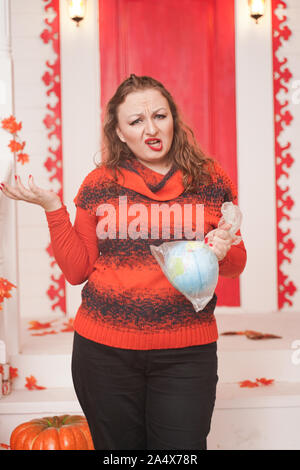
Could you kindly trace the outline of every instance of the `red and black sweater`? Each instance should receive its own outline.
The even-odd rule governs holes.
[[[51,212],[45,212],[49,228],[54,256],[68,282],[74,285],[86,282],[82,290],[82,299],[74,323],[75,330],[81,335],[93,341],[120,348],[141,350],[171,348],[178,348],[209,343],[217,340],[218,334],[214,311],[217,299],[216,294],[202,311],[196,313],[190,301],[170,284],[148,247],[174,240],[174,226],[171,221],[169,238],[162,238],[160,218],[159,237],[151,238],[151,204],[193,204],[204,204],[204,235],[216,227],[222,215],[220,209],[224,201],[237,201],[236,188],[219,164],[215,163],[212,183],[199,186],[197,193],[185,191],[182,181],[182,171],[173,167],[164,175],[153,171],[135,159],[125,161],[122,166],[122,174],[115,183],[111,171],[104,166],[94,169],[86,176],[74,200],[76,207],[76,217],[72,227],[66,206]],[[219,264],[221,276],[236,278],[243,271],[246,261],[246,251],[242,240],[238,245],[233,245],[226,256]],[[137,235],[143,224],[144,235]],[[126,202],[126,206],[120,206],[120,201]],[[148,225],[145,237],[145,220]]]

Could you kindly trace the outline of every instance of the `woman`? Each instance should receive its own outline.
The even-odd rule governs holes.
[[[196,312],[190,302],[170,284],[148,248],[178,238],[178,212],[185,204],[204,205],[204,224],[202,237],[215,228],[210,244],[219,261],[220,276],[237,277],[243,271],[246,261],[246,253],[243,241],[233,246],[228,224],[218,227],[223,201],[236,201],[237,195],[233,184],[217,162],[205,156],[197,145],[192,131],[184,125],[171,95],[160,82],[148,76],[138,77],[133,74],[118,87],[108,104],[103,130],[104,143],[103,162],[86,176],[74,200],[77,209],[73,228],[66,207],[55,193],[38,188],[30,177],[27,190],[17,178],[15,187],[7,185],[2,189],[8,197],[41,205],[45,210],[55,258],[70,284],[87,282],[82,289],[82,301],[76,315],[72,362],[74,386],[83,411],[87,417],[96,449],[205,449],[215,401],[217,380],[217,328],[214,314],[216,294],[202,311]],[[202,238],[197,231],[194,210],[192,218],[192,228],[195,238]]]

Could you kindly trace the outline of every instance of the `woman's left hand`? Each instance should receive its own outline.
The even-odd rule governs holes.
[[[220,261],[224,259],[230,249],[232,244],[235,239],[230,233],[231,224],[225,223],[219,227],[211,232],[208,237],[208,244],[217,257],[218,261]]]

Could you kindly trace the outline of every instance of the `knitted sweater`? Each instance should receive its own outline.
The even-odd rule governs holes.
[[[222,203],[226,201],[237,202],[237,194],[234,185],[218,163],[214,163],[213,182],[199,187],[196,193],[185,191],[182,181],[182,172],[173,166],[165,175],[155,172],[135,159],[125,161],[122,165],[122,174],[115,183],[111,171],[104,166],[92,170],[84,179],[74,200],[77,209],[73,227],[66,206],[51,212],[45,212],[49,228],[54,256],[68,282],[74,285],[86,282],[82,290],[82,300],[75,317],[74,328],[81,335],[93,341],[118,348],[142,350],[169,348],[178,348],[209,343],[217,340],[218,334],[214,311],[217,299],[215,294],[203,311],[196,312],[191,302],[169,282],[150,250],[149,246],[178,239],[178,220],[174,217],[156,219],[154,209],[162,208],[167,209],[176,203],[177,214],[183,206],[191,208],[190,221],[196,237],[197,233],[197,205],[204,207],[204,236],[218,225]],[[243,271],[246,261],[246,251],[242,240],[238,245],[233,245],[225,257],[219,264],[219,275],[227,277],[237,277]],[[187,239],[182,229],[180,239]]]

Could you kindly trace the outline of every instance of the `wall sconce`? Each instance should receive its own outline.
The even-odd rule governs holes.
[[[250,12],[250,16],[255,19],[256,23],[257,24],[258,24],[258,20],[264,15],[265,11],[265,0],[248,0],[248,3]]]
[[[78,27],[80,22],[84,19],[86,12],[86,0],[68,0],[69,14],[70,18],[75,22],[76,22],[76,26]]]

